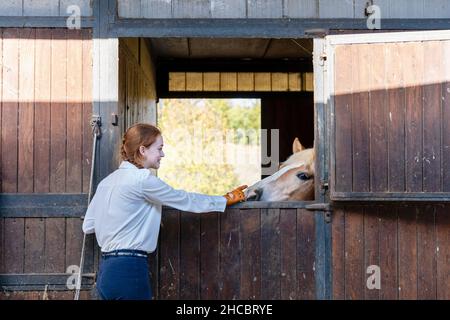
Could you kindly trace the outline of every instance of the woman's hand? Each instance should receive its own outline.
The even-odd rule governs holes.
[[[226,205],[228,206],[236,203],[239,202],[245,201],[245,196],[243,190],[247,188],[249,186],[245,185],[242,185],[228,193],[223,196],[227,199],[227,201]]]

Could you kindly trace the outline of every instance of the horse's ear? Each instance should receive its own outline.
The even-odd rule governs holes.
[[[293,147],[293,153],[296,153],[301,151],[305,149],[302,145],[297,137],[296,137],[293,143],[292,149]]]

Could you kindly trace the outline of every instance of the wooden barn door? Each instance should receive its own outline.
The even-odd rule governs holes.
[[[45,287],[49,298],[73,298],[73,293],[66,285],[70,266],[79,265],[83,235],[81,228],[82,222],[80,218],[85,212],[89,186],[92,150],[91,116],[93,107],[92,88],[92,33],[91,29],[69,30],[62,28],[0,28],[0,183],[0,298],[27,299],[42,299]],[[98,255],[93,237],[88,237],[84,272],[92,273],[97,269]],[[89,297],[85,280],[92,284],[93,280],[83,279],[82,298]]]
[[[448,299],[450,292],[450,267],[448,263],[450,240],[450,216],[449,205],[430,201],[448,201],[450,193],[449,174],[450,170],[450,31],[432,31],[358,35],[328,36],[322,42],[324,50],[313,50],[321,53],[324,79],[322,86],[325,91],[323,102],[326,111],[325,148],[330,147],[330,152],[325,153],[329,167],[330,197],[333,201],[331,219],[331,272],[332,299]],[[418,203],[404,200],[423,201]]]
[[[445,201],[450,200],[450,31],[428,31],[362,35],[327,36],[325,53],[327,75],[325,85],[329,88],[328,105],[330,124],[329,132],[330,144],[330,195],[332,200],[432,200]]]

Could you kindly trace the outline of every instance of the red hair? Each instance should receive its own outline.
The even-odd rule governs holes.
[[[121,153],[121,157],[123,161],[127,161],[133,164],[139,168],[143,168],[141,163],[142,157],[139,151],[140,146],[143,146],[147,148],[156,141],[157,137],[161,135],[161,131],[157,127],[150,124],[142,123],[138,123],[128,128],[124,135],[122,140]]]

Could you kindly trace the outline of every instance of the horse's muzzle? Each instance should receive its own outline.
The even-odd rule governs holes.
[[[253,195],[252,193],[248,198],[247,196],[247,201],[260,201],[261,198],[263,193],[263,189],[258,188],[253,191]]]

